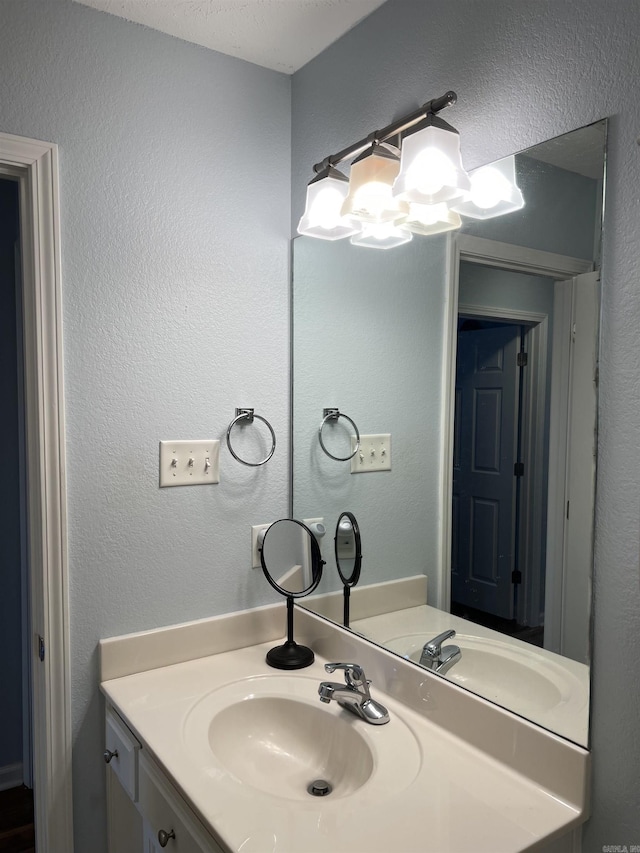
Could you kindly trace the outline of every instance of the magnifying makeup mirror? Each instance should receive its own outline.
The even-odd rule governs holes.
[[[362,556],[361,549],[361,538],[357,520],[351,512],[345,511],[339,517],[336,527],[335,540],[335,557],[337,569],[343,584],[344,608],[343,623],[345,627],[349,627],[350,611],[350,589],[357,584],[360,576]]]
[[[287,639],[285,643],[269,650],[266,656],[267,664],[278,669],[298,669],[311,665],[314,660],[314,652],[309,648],[295,643],[293,636],[293,613],[294,599],[305,596],[315,590],[321,579],[324,562],[321,558],[320,549],[316,538],[306,525],[294,519],[282,519],[273,523],[265,532],[260,553],[261,565],[266,579],[273,588],[287,599]]]

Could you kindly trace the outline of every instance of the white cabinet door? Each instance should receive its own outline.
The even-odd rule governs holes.
[[[221,853],[225,853],[204,828],[179,795],[171,786],[162,772],[142,751],[139,755],[139,808],[144,818],[144,853]]]

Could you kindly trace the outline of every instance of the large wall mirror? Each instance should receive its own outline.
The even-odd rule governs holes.
[[[606,120],[516,154],[516,178],[526,200],[523,210],[489,220],[466,220],[458,232],[415,239],[389,251],[303,237],[294,240],[292,319],[293,353],[293,518],[323,521],[330,535],[345,510],[357,516],[362,540],[361,576],[351,595],[351,630],[581,745],[588,745],[590,612],[597,411],[597,367],[600,306],[599,268],[602,221]],[[335,564],[332,534],[321,542],[326,567],[322,583],[305,605],[338,622],[342,620],[342,586]],[[445,642],[461,649],[444,668],[423,647],[439,635],[455,631]],[[327,409],[338,409],[345,417],[327,417]]]

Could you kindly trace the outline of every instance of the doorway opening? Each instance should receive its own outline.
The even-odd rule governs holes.
[[[30,631],[26,522],[26,476],[24,426],[24,386],[22,352],[21,270],[19,185],[18,178],[0,174],[0,296],[3,308],[0,314],[0,398],[4,401],[0,413],[0,437],[5,454],[5,464],[0,482],[0,539],[2,543],[3,569],[0,579],[0,630],[3,652],[0,662],[0,674],[3,686],[3,724],[0,731],[0,790],[3,804],[0,832],[13,839],[19,831],[21,850],[34,845],[32,774],[31,757],[31,705],[29,639]],[[10,804],[20,803],[17,815],[8,814],[15,811]]]
[[[23,399],[17,409],[25,415],[18,432],[24,436],[23,469],[27,471],[23,493],[23,536],[21,545],[26,554],[23,577],[30,604],[30,626],[25,638],[25,659],[30,666],[24,679],[30,695],[31,758],[23,761],[23,767],[32,768],[33,804],[36,850],[73,850],[71,761],[70,669],[64,429],[59,202],[57,147],[51,143],[0,133],[0,175],[17,185],[19,204],[19,254],[14,263],[21,276],[16,307],[22,310],[21,322],[17,326],[23,337],[18,350],[22,355]]]
[[[523,632],[522,639],[539,643],[541,635],[544,648],[583,662],[588,661],[590,584],[588,567],[592,564],[597,412],[599,274],[591,270],[591,262],[460,234],[452,242],[451,269],[443,379],[443,427],[442,488],[444,516],[441,528],[442,587],[436,591],[441,607],[450,611],[462,602],[463,612],[453,611],[505,633]],[[481,601],[465,600],[454,587],[453,556],[457,574],[471,583],[488,583],[498,576],[499,537],[495,533],[497,510],[489,500],[479,504],[474,528],[480,539],[465,551],[468,563],[461,566],[459,532],[453,531],[461,518],[453,496],[454,471],[452,461],[460,438],[455,413],[460,407],[456,382],[458,330],[465,320],[476,321],[479,333],[483,322],[524,327],[523,356],[528,364],[519,377],[520,427],[514,426],[519,454],[510,473],[515,480],[513,507],[517,507],[517,562],[508,568],[518,589],[504,597],[509,608],[505,614]],[[468,557],[478,543],[488,552],[491,542],[495,557],[493,569],[476,572],[479,578],[472,578]],[[484,395],[493,402],[495,412],[497,393]],[[475,535],[467,513],[467,533]],[[466,334],[474,333],[474,323],[466,325]],[[483,449],[486,463],[489,441]]]
[[[526,409],[524,395],[530,351],[529,326],[506,319],[458,314],[454,425],[451,570],[451,613],[540,646],[544,643],[543,615],[534,613],[532,621],[519,605],[519,593],[522,580],[522,541],[526,539],[527,519],[523,512],[522,482],[529,443],[536,440],[529,427],[538,427],[540,416],[536,411],[531,420],[525,420]],[[544,601],[544,566],[539,566],[532,581],[537,585],[536,598]]]

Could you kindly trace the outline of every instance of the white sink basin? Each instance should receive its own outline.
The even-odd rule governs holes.
[[[326,713],[321,706],[315,707],[298,701],[280,697],[252,697],[225,708],[216,714],[209,725],[209,743],[212,752],[237,778],[269,794],[276,788],[280,796],[295,799],[307,798],[309,783],[320,779],[328,781],[332,787],[332,798],[349,795],[363,785],[370,777],[374,767],[372,751],[362,736],[345,720]]]
[[[512,707],[517,703],[521,705],[525,696],[527,710],[522,712],[535,714],[550,711],[569,700],[578,684],[574,686],[572,676],[556,664],[536,654],[534,647],[527,648],[526,653],[513,646],[489,639],[459,634],[446,642],[457,645],[461,650],[461,658],[444,674],[445,678],[506,707]],[[418,664],[424,644],[429,638],[422,634],[411,634],[385,640],[384,645]]]
[[[183,723],[183,738],[191,759],[211,775],[223,770],[231,784],[250,787],[263,795],[318,804],[319,797],[311,795],[309,788],[316,780],[328,781],[331,791],[321,799],[327,802],[357,794],[374,797],[411,785],[421,767],[421,752],[419,744],[410,728],[397,718],[388,726],[380,727],[369,725],[333,702],[328,706],[319,702],[317,679],[276,675],[251,678],[228,684],[207,694],[190,709]]]

